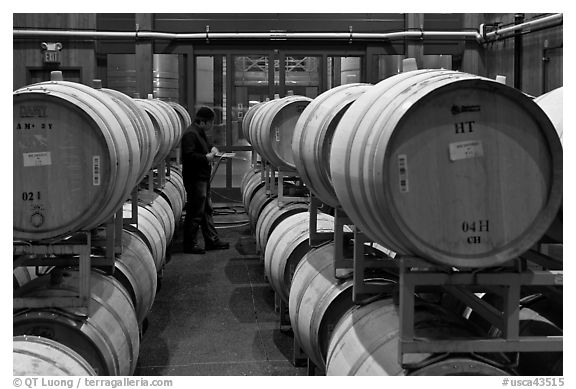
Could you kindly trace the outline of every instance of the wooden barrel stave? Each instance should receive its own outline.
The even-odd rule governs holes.
[[[260,175],[261,169],[260,165],[255,167],[251,167],[243,176],[242,181],[241,179],[240,190],[242,195],[245,193],[247,184],[253,179],[255,180],[254,176],[262,177]]]
[[[250,138],[249,134],[250,124],[255,114],[261,107],[263,103],[264,102],[259,102],[259,103],[249,108],[245,115],[244,116],[242,122],[242,131],[246,139],[249,140]]]
[[[169,180],[174,182],[174,185],[177,187],[183,202],[184,205],[186,201],[186,192],[184,184],[182,172],[181,168],[174,166],[170,166],[170,175]]]
[[[173,214],[175,223],[177,225],[181,218],[183,211],[184,205],[183,200],[181,194],[181,189],[177,186],[177,182],[173,180],[167,180],[165,186],[160,190],[155,191],[160,194],[168,203]]]
[[[140,105],[148,114],[154,126],[155,133],[157,140],[158,148],[154,154],[154,157],[152,165],[153,168],[157,166],[167,157],[172,146],[173,138],[173,134],[171,128],[170,119],[162,108],[152,100],[144,99],[134,99],[138,105]]]
[[[278,224],[276,228],[271,234],[266,245],[264,253],[264,266],[265,273],[272,287],[282,300],[288,302],[290,293],[290,287],[294,270],[303,257],[307,253],[312,249],[309,244],[309,213],[299,213],[288,217]],[[317,228],[319,232],[330,232],[334,231],[334,217],[321,213],[318,215]],[[347,227],[345,227],[346,232],[351,230]]]
[[[295,126],[292,143],[292,150],[294,157],[294,164],[303,180],[313,193],[323,202],[333,207],[337,207],[339,205],[330,176],[330,148],[336,127],[343,114],[358,97],[372,86],[369,84],[355,83],[342,85],[331,89],[316,97],[305,109],[300,116]]]
[[[149,249],[145,242],[134,232],[124,229],[122,232],[122,254],[117,256],[115,264],[116,270],[114,275],[122,284],[128,292],[132,299],[135,309],[136,316],[140,327],[152,307],[156,295],[157,285],[156,265]]]
[[[13,337],[13,376],[95,376],[96,373],[87,361],[72,349],[64,345],[52,340],[38,336],[31,336],[24,335]]]
[[[245,210],[249,215],[250,203],[257,190],[264,187],[264,183],[257,175],[253,175],[249,180],[246,185],[245,189],[242,194],[242,199]]]
[[[157,272],[160,272],[164,264],[165,260],[167,245],[165,229],[161,226],[157,217],[149,210],[140,205],[137,206],[138,218],[138,226],[130,225],[125,225],[126,229],[136,233],[144,240],[153,256]],[[123,208],[123,218],[130,218],[132,214],[132,203],[126,203]]]
[[[144,208],[149,210],[157,219],[164,232],[164,235],[168,244],[171,241],[174,233],[175,227],[175,222],[174,215],[170,206],[166,200],[159,193],[154,193],[153,199],[148,203],[142,205]]]
[[[270,235],[279,223],[288,217],[297,213],[308,211],[308,202],[293,202],[285,204],[279,204],[277,200],[273,200],[265,206],[261,213],[256,225],[256,246],[259,251],[264,252],[268,239]]]
[[[141,181],[151,168],[156,152],[159,147],[153,124],[149,116],[144,109],[131,98],[123,93],[116,90],[103,88],[102,87],[101,91],[119,100],[125,104],[127,110],[131,112],[136,120],[139,137],[139,141],[141,152],[141,167],[137,182]]]
[[[190,115],[186,109],[181,105],[175,102],[167,101],[167,102],[174,110],[177,114],[180,121],[180,126],[181,130],[175,141],[176,146],[180,143],[182,136],[184,132],[192,123],[192,119]]]
[[[259,186],[259,189],[256,190],[249,203],[248,208],[248,212],[249,222],[252,230],[255,230],[256,224],[263,209],[273,198],[266,194],[266,188],[263,186]]]
[[[89,316],[80,320],[73,308],[52,309],[48,308],[37,308],[13,312],[13,335],[38,335],[54,340],[74,350],[88,362],[99,375],[133,375],[136,365],[140,346],[138,323],[130,296],[121,284],[115,279],[93,269],[90,274],[91,293],[88,306]],[[73,296],[78,293],[79,273],[74,269],[57,270],[36,279],[14,292],[16,297],[36,297],[47,298],[61,296]]]
[[[174,106],[170,104],[159,99],[153,99],[152,101],[160,107],[161,107],[164,112],[169,119],[170,125],[169,127],[171,131],[170,143],[168,149],[168,153],[178,145],[181,139],[183,131],[182,124],[179,116]]]
[[[538,97],[534,100],[547,115],[554,126],[561,142],[563,138],[563,86]],[[554,242],[561,243],[563,242],[563,206],[561,205],[557,215],[550,227],[546,233],[546,237],[550,239]]]

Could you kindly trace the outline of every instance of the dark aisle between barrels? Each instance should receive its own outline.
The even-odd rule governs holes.
[[[294,367],[292,363],[293,343],[293,333],[280,331],[279,316],[274,307],[274,291],[265,279],[263,262],[256,251],[255,238],[247,224],[238,224],[248,218],[241,207],[234,207],[238,213],[214,215],[221,239],[231,242],[229,250],[209,251],[203,255],[183,254],[182,249],[182,222],[178,227],[168,251],[167,261],[159,289],[148,317],[148,326],[142,337],[135,376],[283,376],[306,375],[306,368]]]

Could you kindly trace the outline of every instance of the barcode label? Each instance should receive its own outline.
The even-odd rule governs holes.
[[[99,186],[101,182],[100,177],[100,156],[93,156],[93,185],[95,186]]]
[[[399,182],[400,191],[401,193],[405,193],[409,192],[408,175],[407,156],[404,154],[398,155]]]

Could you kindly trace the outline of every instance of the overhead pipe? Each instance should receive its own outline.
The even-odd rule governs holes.
[[[536,19],[531,20],[523,23],[517,24],[507,27],[498,28],[483,35],[483,39],[486,40],[497,38],[503,35],[517,31],[522,29],[529,28],[549,23],[563,20],[563,15],[564,14],[560,13],[555,14]],[[482,31],[482,25],[481,24],[480,30]]]
[[[533,20],[520,24],[495,30],[485,34],[475,31],[427,31],[421,30],[384,33],[359,33],[351,31],[338,33],[306,33],[284,32],[279,31],[263,32],[223,33],[209,31],[196,33],[172,33],[139,31],[129,32],[98,31],[30,30],[17,29],[13,31],[13,37],[43,37],[47,36],[54,37],[103,38],[134,39],[198,40],[227,39],[262,39],[277,40],[300,39],[345,39],[350,41],[355,40],[375,39],[388,40],[411,38],[420,39],[432,37],[449,37],[472,38],[481,43],[485,41],[519,29],[527,28],[554,21],[562,20],[564,14],[556,14]],[[480,30],[484,29],[482,24]]]
[[[478,39],[482,36],[476,31],[409,31],[386,33],[356,33],[352,32],[340,33],[302,33],[280,32],[253,32],[231,33],[206,32],[202,33],[171,33],[138,31],[130,32],[74,31],[51,30],[13,30],[14,37],[42,37],[46,36],[57,37],[111,38],[128,39],[165,39],[169,40],[186,39],[266,39],[275,40],[298,39],[347,39],[352,40],[356,39],[360,40],[367,39],[394,39],[413,38],[436,37],[466,37]]]

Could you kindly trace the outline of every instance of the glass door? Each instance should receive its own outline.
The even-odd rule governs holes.
[[[312,53],[291,51],[273,50],[262,52],[255,50],[240,50],[232,53],[223,52],[202,54],[198,53],[195,57],[195,104],[194,111],[204,104],[211,107],[217,112],[212,138],[215,145],[223,152],[235,153],[235,157],[221,162],[212,182],[212,186],[216,191],[215,202],[224,202],[241,199],[239,189],[242,178],[251,165],[252,147],[244,135],[242,123],[245,114],[251,106],[275,97],[284,97],[291,94],[314,98],[326,90],[341,85],[354,82],[360,82],[364,79],[363,68],[363,57],[359,55],[342,55],[323,53],[321,49]]]

